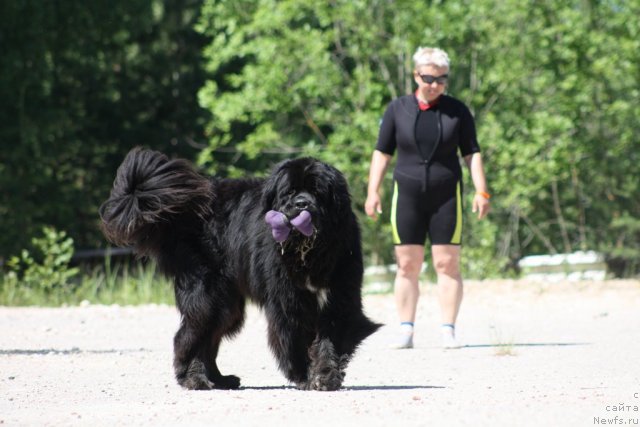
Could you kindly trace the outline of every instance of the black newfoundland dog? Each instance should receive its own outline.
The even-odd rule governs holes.
[[[240,386],[240,378],[221,374],[216,362],[221,340],[238,333],[243,325],[246,299],[250,298],[262,308],[268,320],[268,341],[283,374],[301,390],[336,390],[341,387],[348,362],[361,342],[380,327],[363,314],[361,291],[363,268],[359,228],[353,211],[346,181],[338,170],[310,157],[281,162],[266,179],[219,179],[202,176],[187,160],[171,160],[163,153],[136,148],[129,153],[118,170],[110,197],[100,208],[103,232],[109,241],[120,246],[132,246],[137,254],[154,258],[163,272],[173,279],[177,307],[181,314],[181,325],[174,338],[174,368],[178,383],[188,389],[234,389]]]

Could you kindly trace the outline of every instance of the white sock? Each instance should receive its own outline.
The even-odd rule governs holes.
[[[400,325],[400,329],[401,333],[409,335],[413,335],[414,325],[412,322],[402,322]]]
[[[455,338],[455,325],[451,324],[442,324],[441,327],[441,332],[444,338],[445,337],[450,337]]]

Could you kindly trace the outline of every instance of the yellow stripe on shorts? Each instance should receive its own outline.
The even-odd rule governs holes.
[[[401,243],[397,228],[396,216],[397,214],[398,189],[398,185],[397,181],[394,181],[394,191],[392,200],[391,215],[391,221],[393,237],[393,244],[399,244]]]
[[[462,220],[462,210],[460,181],[458,181],[456,188],[456,225],[453,236],[451,242],[453,244],[461,244]]]

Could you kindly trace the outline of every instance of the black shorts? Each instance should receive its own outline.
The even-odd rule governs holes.
[[[391,213],[391,220],[394,244],[399,245],[413,244],[424,245],[428,234],[431,245],[449,244],[461,245],[462,219],[462,182],[458,179],[430,182],[426,190],[422,192],[422,182],[400,175],[394,181],[394,188]]]

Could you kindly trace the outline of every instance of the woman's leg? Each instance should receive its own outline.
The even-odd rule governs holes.
[[[453,340],[455,337],[455,325],[463,297],[463,284],[460,269],[460,259],[461,247],[458,245],[432,245],[432,255],[434,268],[437,275],[437,280],[442,323],[443,327],[443,338],[445,347],[457,347],[457,345]]]
[[[422,266],[424,255],[424,247],[417,245],[399,245],[395,247],[395,251],[397,266],[397,271],[394,284],[395,296],[396,305],[401,322],[409,322],[413,323],[415,319],[417,304],[419,296],[419,276]]]
[[[417,245],[396,245],[395,250],[397,269],[394,285],[396,305],[401,324],[401,330],[397,341],[392,346],[396,348],[413,348],[413,324],[415,320],[418,298],[419,300],[419,276],[422,266],[424,255],[424,250],[423,246]]]

